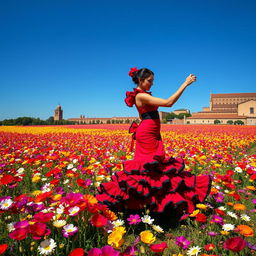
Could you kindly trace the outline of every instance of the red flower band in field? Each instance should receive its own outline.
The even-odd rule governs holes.
[[[234,238],[230,238],[225,241],[224,245],[224,249],[229,250],[236,252],[240,252],[242,250],[246,247],[246,241],[244,240],[240,237],[232,237]]]
[[[136,73],[138,70],[135,66],[134,68],[130,68],[130,70],[128,74],[128,75],[132,77],[135,71]]]

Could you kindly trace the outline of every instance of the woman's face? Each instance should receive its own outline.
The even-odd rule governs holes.
[[[150,76],[142,81],[139,82],[139,87],[144,90],[146,91],[150,90],[151,86],[153,85],[154,77],[155,76],[151,75]]]

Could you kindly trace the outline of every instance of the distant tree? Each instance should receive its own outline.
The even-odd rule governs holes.
[[[233,124],[238,125],[244,125],[244,122],[240,120],[237,120],[233,122],[235,123]]]
[[[178,114],[177,118],[180,119],[184,119],[184,115],[185,117],[189,117],[192,115],[189,113],[182,113]]]
[[[175,113],[171,112],[172,113],[168,113],[166,116],[166,120],[168,120],[172,119],[177,118],[177,115]]]
[[[228,120],[227,123],[228,124],[232,125],[233,124],[233,120]]]
[[[108,124],[112,123],[111,122],[108,118],[107,123]]]
[[[220,124],[222,122],[219,120],[214,120],[214,124]]]
[[[96,123],[99,124],[100,122],[100,120],[96,120]]]
[[[126,119],[125,122],[127,124],[131,123],[130,122],[129,119]]]

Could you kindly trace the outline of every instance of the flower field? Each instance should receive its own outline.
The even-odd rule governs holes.
[[[182,157],[185,161],[185,169],[197,175],[208,174],[212,176],[213,182],[210,194],[205,203],[197,205],[197,209],[190,215],[184,214],[178,224],[170,228],[160,225],[159,220],[146,209],[143,213],[137,214],[114,213],[105,206],[98,203],[94,196],[100,183],[109,181],[113,173],[122,170],[122,162],[133,158],[133,154],[130,150],[131,136],[128,132],[129,125],[86,125],[82,126],[0,127],[0,228],[0,255],[37,255],[98,256],[168,255],[172,256],[193,255],[203,256],[212,255],[256,255],[256,154],[255,149],[256,127],[243,126],[191,125],[184,126],[162,125],[162,134],[167,157]]]

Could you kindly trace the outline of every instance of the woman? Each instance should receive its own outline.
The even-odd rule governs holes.
[[[108,205],[110,209],[115,211],[136,210],[140,210],[146,208],[155,213],[174,213],[179,216],[185,213],[192,213],[197,203],[202,203],[210,191],[211,181],[210,176],[204,175],[196,177],[189,172],[184,171],[184,164],[183,159],[165,158],[165,152],[160,133],[160,121],[158,111],[158,107],[171,107],[179,98],[187,86],[196,81],[196,76],[191,74],[174,94],[167,99],[153,97],[149,91],[154,82],[154,74],[151,70],[144,68],[139,70],[132,68],[129,73],[137,87],[132,91],[126,93],[125,103],[130,107],[135,105],[139,113],[141,120],[139,127],[135,122],[130,126],[130,132],[134,132],[133,137],[136,141],[135,159],[123,162],[123,171],[117,172],[112,177],[112,181],[101,184],[97,198],[102,203]]]

